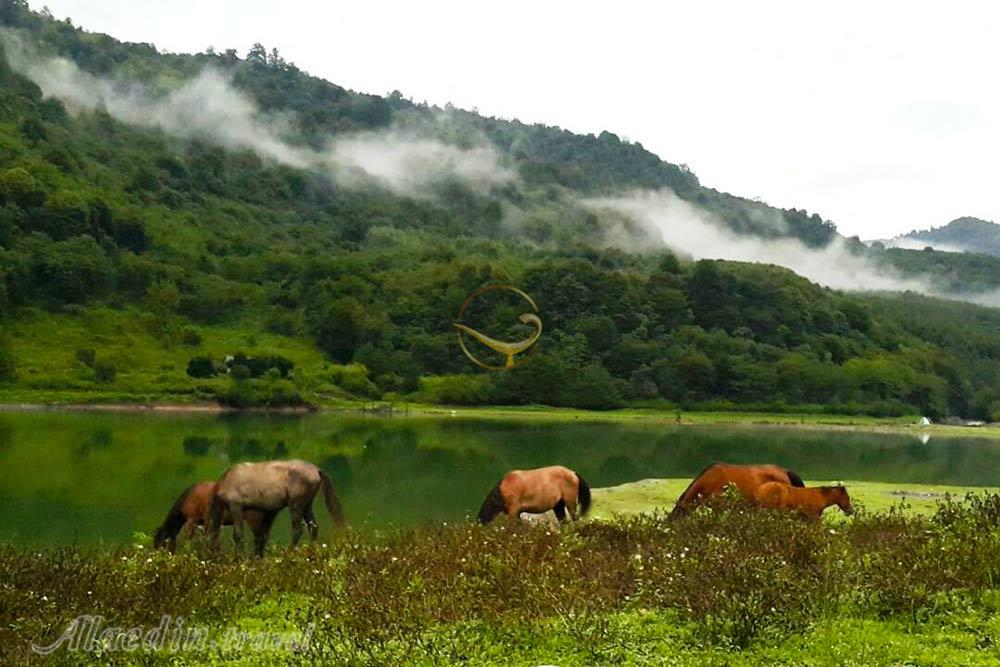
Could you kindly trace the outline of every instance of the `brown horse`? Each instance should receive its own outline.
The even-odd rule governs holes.
[[[848,516],[853,513],[853,508],[846,488],[842,486],[829,486],[798,488],[777,482],[770,482],[762,485],[757,489],[755,500],[758,505],[765,508],[795,510],[810,518],[818,520],[826,508],[836,504]]]
[[[531,470],[514,470],[506,474],[503,478],[490,492],[482,504],[478,517],[479,523],[486,524],[503,512],[513,519],[518,518],[521,512],[538,513],[553,510],[560,522],[565,520],[567,510],[573,520],[577,520],[577,506],[580,510],[579,517],[585,516],[591,504],[590,488],[586,481],[575,472],[563,466],[550,466]]]
[[[804,487],[802,479],[795,473],[779,466],[767,464],[761,465],[736,465],[716,462],[701,472],[686,489],[677,501],[670,516],[674,518],[685,514],[702,499],[719,493],[730,484],[736,486],[745,498],[751,502],[755,500],[757,489],[763,484],[769,482],[779,482],[798,487]]]
[[[341,506],[327,474],[312,463],[300,460],[280,461],[253,463],[239,463],[228,468],[219,479],[211,502],[209,528],[213,548],[218,549],[221,523],[226,510],[230,511],[233,522],[233,539],[238,549],[242,546],[243,520],[249,510],[256,510],[262,513],[262,530],[255,534],[255,548],[258,555],[262,556],[275,515],[287,505],[291,514],[293,547],[297,545],[302,535],[303,521],[308,526],[311,543],[317,538],[319,528],[311,505],[317,493],[322,488],[326,508],[337,526],[343,528],[346,524]]]
[[[178,533],[184,528],[188,541],[193,538],[197,527],[204,526],[207,522],[212,495],[216,486],[215,481],[202,481],[189,486],[177,499],[169,511],[163,523],[157,529],[154,535],[154,548],[167,547],[171,552],[176,550]],[[261,530],[263,514],[256,510],[248,510],[243,516],[255,535]],[[232,525],[232,518],[228,511],[223,514],[222,525]]]

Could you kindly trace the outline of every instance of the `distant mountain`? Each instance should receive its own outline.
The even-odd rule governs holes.
[[[960,217],[941,227],[924,230],[915,230],[909,233],[884,242],[886,246],[913,249],[921,249],[929,246],[942,251],[974,253],[1000,256],[1000,224],[973,217]]]

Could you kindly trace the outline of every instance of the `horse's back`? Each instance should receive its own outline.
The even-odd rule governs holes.
[[[573,491],[576,487],[578,478],[575,472],[564,466],[556,465],[527,470],[513,470],[507,473],[498,485],[505,504],[523,507],[525,511],[546,511]]]
[[[768,508],[777,508],[787,506],[790,501],[789,497],[793,487],[787,484],[776,481],[770,481],[760,485],[755,494],[755,500],[760,506]]]
[[[271,461],[238,463],[232,466],[225,472],[218,483],[216,493],[226,502],[265,508],[283,508],[290,500],[305,497],[311,498],[319,488],[321,483],[321,471],[314,464],[301,460],[275,460]]]

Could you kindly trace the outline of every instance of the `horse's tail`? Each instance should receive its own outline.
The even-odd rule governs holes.
[[[505,510],[505,504],[500,489],[500,483],[497,483],[489,493],[485,499],[479,511],[478,520],[481,524],[486,524],[493,520],[495,516]]]
[[[803,488],[806,487],[802,479],[798,474],[791,470],[785,469],[786,474],[788,475],[791,486]]]
[[[680,517],[686,514],[690,504],[697,496],[701,488],[699,483],[703,476],[713,467],[719,463],[715,462],[705,468],[695,477],[675,503],[675,505],[669,516],[671,519]]]
[[[591,503],[591,492],[589,484],[578,473],[576,474],[578,481],[578,499],[580,510],[580,517],[585,516],[589,511]]]
[[[186,521],[186,517],[183,515],[182,508],[186,500],[197,484],[193,484],[182,492],[182,494],[177,498],[168,512],[164,521],[156,530],[154,537],[154,546],[158,548],[163,546],[177,535]]]
[[[346,527],[346,521],[342,507],[338,498],[334,491],[333,486],[329,477],[324,471],[320,470],[320,474],[324,497],[324,502],[328,512],[336,525],[342,529]]]

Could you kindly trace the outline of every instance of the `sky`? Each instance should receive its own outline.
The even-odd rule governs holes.
[[[593,2],[535,1],[323,2],[240,0],[175,0],[165,3],[130,0],[50,0],[29,3],[82,27],[127,41],[152,42],[162,51],[189,52],[235,48],[242,56],[257,41],[307,72],[356,91],[384,94],[397,89],[415,101],[477,109],[480,113],[596,134],[604,129],[641,144],[669,162],[687,164],[707,186],[787,208],[806,209],[834,222],[843,235],[874,239],[945,224],[956,217],[970,215],[1000,222],[997,161],[1000,154],[1000,88],[995,83],[1000,54],[1000,3],[984,2],[729,2]]]

